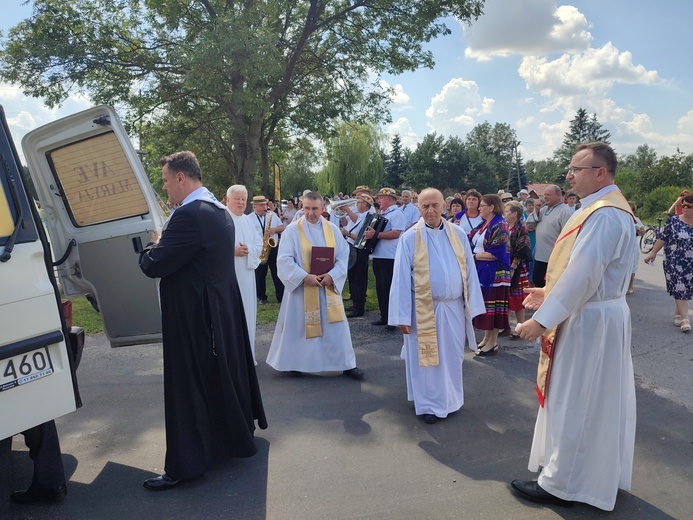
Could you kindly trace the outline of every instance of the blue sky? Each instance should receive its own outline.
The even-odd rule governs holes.
[[[693,153],[693,40],[690,27],[693,16],[693,3],[688,0],[671,0],[657,4],[643,0],[486,0],[484,15],[469,28],[452,19],[447,22],[453,33],[429,44],[437,63],[433,70],[424,69],[397,76],[384,76],[383,80],[395,90],[391,107],[393,123],[383,127],[386,136],[400,134],[406,146],[413,147],[429,132],[463,137],[477,124],[485,121],[507,123],[515,129],[521,143],[520,150],[525,160],[547,158],[559,145],[579,106],[596,113],[599,120],[612,134],[611,141],[618,153],[631,153],[638,145],[647,143],[661,155],[671,155],[679,148],[686,154]],[[84,96],[71,97],[59,110],[48,110],[40,100],[27,98],[14,86],[0,83],[0,102],[4,106],[16,143],[32,128],[91,106]],[[21,0],[11,0],[4,6],[0,28],[3,32],[31,14],[31,5],[21,5]]]

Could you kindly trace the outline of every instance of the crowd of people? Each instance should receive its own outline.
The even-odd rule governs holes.
[[[575,501],[612,511],[618,489],[630,489],[635,433],[635,390],[631,353],[630,311],[625,301],[637,260],[636,243],[637,218],[614,182],[617,164],[615,152],[602,142],[579,145],[567,171],[568,193],[553,185],[545,186],[541,198],[521,189],[515,197],[504,191],[483,195],[473,188],[446,198],[435,188],[414,191],[358,186],[349,199],[341,193],[331,200],[309,189],[296,199],[274,202],[259,194],[250,198],[243,186],[231,185],[221,203],[203,186],[195,154],[180,151],[162,161],[163,187],[176,207],[159,236],[141,252],[140,265],[147,277],[159,278],[163,329],[166,442],[165,474],[145,481],[145,488],[159,492],[201,475],[219,455],[246,457],[255,454],[254,427],[267,428],[256,371],[255,330],[257,306],[267,302],[266,279],[270,271],[280,309],[266,363],[293,378],[307,373],[336,372],[358,381],[366,376],[357,365],[348,321],[364,316],[370,263],[374,274],[379,315],[372,325],[402,333],[408,399],[429,425],[459,410],[464,404],[462,365],[465,345],[481,360],[499,353],[498,338],[501,334],[541,344],[536,387],[539,405],[528,469],[539,472],[537,480],[512,482],[512,488],[525,500],[569,506]],[[679,214],[668,221],[646,263],[664,247],[667,289],[675,300],[674,325],[689,332],[688,302],[693,294],[693,195],[683,193],[673,207]],[[516,325],[511,329],[509,311],[514,311]],[[352,308],[343,307],[348,291]],[[484,334],[478,343],[475,330]]]

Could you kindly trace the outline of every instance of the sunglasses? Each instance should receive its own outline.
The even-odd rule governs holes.
[[[688,209],[693,208],[693,204],[683,203],[685,204],[681,204],[681,207],[684,208]]]

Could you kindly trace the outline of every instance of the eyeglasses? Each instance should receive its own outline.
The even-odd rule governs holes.
[[[578,171],[580,170],[593,169],[597,169],[602,167],[600,166],[571,166],[567,169],[567,173],[573,175]]]
[[[693,204],[689,204],[685,203],[680,205],[682,206],[680,207],[687,209],[693,208]]]

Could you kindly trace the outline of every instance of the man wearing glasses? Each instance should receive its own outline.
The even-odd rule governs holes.
[[[633,217],[629,205],[614,182],[617,163],[615,152],[605,143],[589,143],[578,147],[566,176],[573,190],[582,200],[582,207],[573,214],[559,236],[549,261],[545,288],[530,289],[523,306],[535,311],[534,316],[516,328],[521,337],[531,341],[541,337],[541,349],[536,389],[540,404],[530,456],[529,470],[540,471],[537,481],[512,481],[512,486],[521,497],[534,502],[571,505],[573,501],[583,502],[604,510],[613,510],[618,489],[630,489],[634,448],[636,413],[634,379],[631,355],[631,318],[625,296],[629,281],[635,244]]]
[[[559,234],[568,220],[574,212],[563,201],[563,196],[560,187],[553,185],[548,185],[544,192],[544,204],[540,207],[535,207],[535,211],[528,215],[527,220],[528,227],[536,226],[536,243],[534,263],[534,269],[532,275],[532,279],[536,287],[544,287],[548,261]]]

